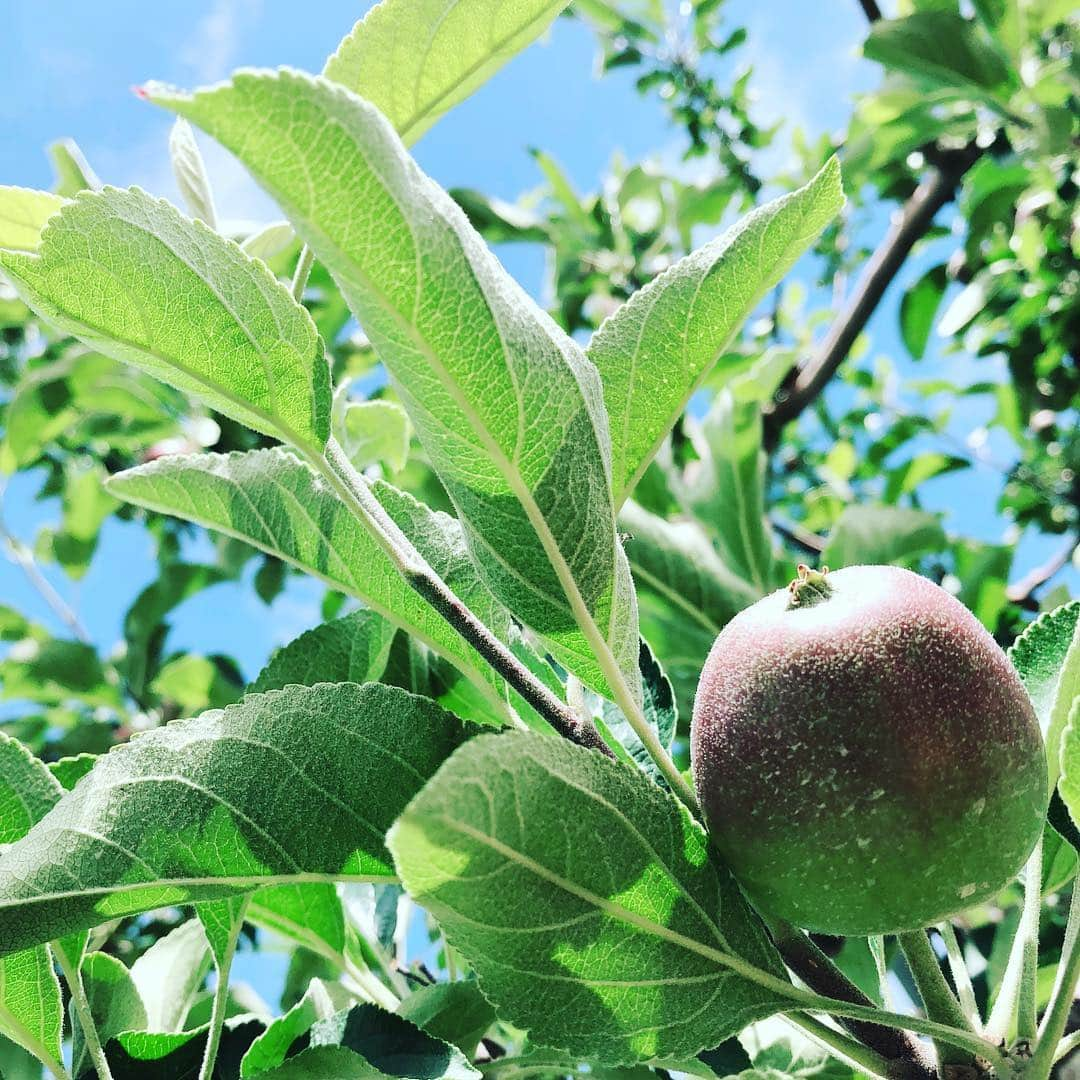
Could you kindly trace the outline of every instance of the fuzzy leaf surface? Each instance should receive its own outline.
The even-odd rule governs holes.
[[[49,218],[61,209],[65,201],[60,196],[44,191],[19,187],[0,185],[0,247],[28,252],[36,250],[39,245],[41,232]]]
[[[671,428],[714,363],[724,354],[740,327],[769,289],[781,279],[840,210],[844,200],[838,162],[834,158],[804,187],[759,208],[716,239],[676,263],[634,295],[598,329],[587,351],[600,372],[611,430],[613,489],[617,506],[629,495]]]
[[[238,422],[271,437],[320,453],[328,435],[330,408],[329,372],[321,341],[310,316],[265,266],[200,222],[187,219],[171,205],[140,190],[105,188],[101,193],[81,193],[51,221],[35,254],[0,252],[0,266],[28,305],[43,318],[116,360],[127,362],[187,393],[191,393]]]
[[[489,667],[406,582],[365,526],[321,479],[292,453],[278,448],[226,455],[205,454],[168,457],[115,475],[108,482],[109,490],[119,498],[159,512],[171,514],[245,541],[318,577],[333,588],[359,598],[371,609],[448,659],[490,699],[498,702],[498,681]],[[373,489],[386,510],[450,587],[500,637],[505,631],[506,615],[481,582],[468,555],[460,525],[448,515],[432,511],[407,494],[380,482]]]
[[[274,884],[386,879],[394,874],[383,836],[395,817],[449,753],[476,730],[430,702],[382,684],[301,686],[248,697],[234,706],[147,732],[101,757],[88,775],[0,859],[0,949],[4,954],[118,917],[167,905],[225,898]]]
[[[1042,615],[1028,626],[1008,650],[1009,657],[1018,672],[1032,702],[1042,730],[1047,752],[1051,792],[1061,771],[1061,739],[1074,701],[1080,694],[1080,601],[1072,601]]]
[[[44,943],[0,957],[0,1032],[42,1060],[60,1061],[63,1024],[62,997],[49,949]],[[0,732],[0,846],[20,840],[62,797],[63,790],[46,766],[17,741]]]
[[[728,874],[709,860],[705,835],[676,800],[636,770],[560,740],[518,732],[478,739],[454,755],[410,804],[387,838],[407,891],[436,917],[450,941],[474,966],[482,988],[504,1020],[529,1029],[531,1039],[606,1064],[626,1064],[658,1057],[691,1056],[788,1004],[780,996],[737,975],[727,963],[736,952],[750,965],[782,978],[777,957]]]
[[[230,83],[189,94],[149,86],[150,98],[193,121],[233,151],[288,215],[300,235],[329,270],[385,365],[431,461],[465,525],[472,555],[495,596],[546,639],[563,664],[602,693],[619,677],[632,686],[637,673],[637,615],[628,568],[616,539],[610,485],[607,426],[599,378],[581,350],[505,272],[452,199],[420,171],[385,118],[371,105],[326,79],[286,71],[237,73]]]

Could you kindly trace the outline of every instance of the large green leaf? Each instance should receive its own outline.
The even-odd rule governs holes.
[[[361,609],[339,619],[331,621],[306,632],[276,653],[251,685],[250,692],[262,692],[283,687],[289,684],[312,685],[322,682],[365,682],[378,680],[385,670],[395,629],[388,621],[370,609]]]
[[[334,588],[362,599],[370,608],[447,658],[498,707],[502,698],[489,667],[406,582],[358,517],[299,459],[281,448],[237,454],[172,456],[116,475],[107,483],[111,492],[124,500],[161,512],[173,514],[245,541],[316,576]],[[386,510],[455,593],[498,635],[505,634],[506,616],[479,579],[469,557],[460,527],[452,517],[429,510],[410,496],[381,482],[373,489]]]
[[[705,835],[676,800],[633,769],[562,741],[526,732],[479,738],[453,756],[405,810],[387,839],[407,890],[437,918],[452,945],[469,960],[502,1019],[528,1029],[532,1039],[608,1065],[665,1056],[691,1056],[785,1006],[782,997],[735,974],[732,964],[782,973],[778,959],[728,873],[709,860]]]
[[[328,364],[312,319],[261,261],[251,259],[239,246],[138,189],[105,188],[101,193],[83,193],[65,206],[44,231],[36,254],[0,252],[0,267],[26,302],[44,318],[109,356],[133,364],[181,390],[200,396],[216,409],[256,431],[319,453],[326,441],[331,407]]]
[[[1059,747],[1073,702],[1080,694],[1080,601],[1073,601],[1044,614],[1030,624],[1009,649],[1009,657],[1018,672],[1032,702],[1046,742],[1051,793],[1059,775],[1061,766]]]
[[[383,361],[468,534],[471,552],[495,595],[547,640],[564,664],[603,693],[634,685],[637,655],[637,618],[629,572],[615,535],[602,391],[594,369],[580,350],[503,270],[455,203],[417,167],[388,123],[373,107],[329,80],[287,71],[238,73],[231,82],[190,95],[152,85],[149,97],[195,122],[233,151],[282,207],[301,236],[330,271]],[[320,174],[316,185],[306,179],[313,168]]]
[[[286,689],[248,697],[236,705],[148,732],[101,757],[90,772],[31,831],[0,856],[0,950],[3,954],[117,917],[166,905],[222,898],[273,884],[386,879],[394,875],[382,838],[392,821],[448,753],[476,730],[428,701],[384,685],[344,683]]]
[[[60,1061],[63,1011],[60,989],[48,947],[42,943],[0,958],[0,1035],[5,1035],[48,1065]],[[46,767],[18,742],[0,732],[0,849],[24,836],[52,807],[62,796],[64,790]]]
[[[1080,827],[1080,695],[1072,702],[1061,738],[1059,759],[1060,763],[1060,778],[1058,784],[1058,789],[1075,826]]]
[[[908,508],[883,505],[853,506],[845,509],[831,531],[827,545],[822,555],[824,563],[834,568],[860,564],[879,564],[908,561],[919,555],[942,550],[946,542],[945,533],[937,517],[927,512]]]
[[[863,49],[864,55],[890,68],[906,73],[936,86],[958,87],[986,92],[1000,88],[1010,80],[1009,69],[1002,55],[979,31],[978,25],[955,11],[943,10],[915,11],[903,18],[875,21]]]
[[[629,495],[671,428],[715,362],[724,354],[740,327],[764,295],[785,274],[844,205],[839,166],[834,157],[805,187],[763,206],[715,240],[681,260],[636,294],[598,329],[587,352],[600,371],[611,429],[613,487],[617,506]]]
[[[0,248],[28,251],[35,251],[39,245],[41,232],[49,218],[61,209],[66,200],[49,192],[17,187],[0,185]]]
[[[381,0],[359,21],[328,61],[323,73],[373,103],[391,122],[407,145],[415,141],[445,112],[469,95],[513,56],[541,34],[570,0]]]

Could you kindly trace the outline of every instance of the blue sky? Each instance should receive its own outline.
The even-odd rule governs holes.
[[[368,5],[332,0],[309,6],[314,16],[298,20],[295,5],[273,0],[192,0],[183,4],[148,5],[134,0],[107,0],[95,5],[0,0],[10,43],[0,78],[0,182],[45,188],[52,182],[43,144],[62,135],[76,138],[102,179],[120,185],[136,183],[157,194],[176,197],[167,159],[168,116],[134,97],[129,88],[150,77],[190,86],[220,79],[236,66],[289,64],[315,71]],[[592,35],[576,21],[559,20],[545,42],[528,50],[426,135],[414,150],[424,168],[446,186],[466,185],[509,199],[540,182],[528,148],[539,145],[555,156],[582,190],[595,188],[615,152],[633,160],[652,155],[673,157],[677,145],[657,103],[638,97],[626,73],[595,79]],[[855,93],[877,83],[877,70],[857,55],[865,24],[855,0],[753,2],[727,0],[731,22],[749,26],[749,46],[734,55],[731,77],[752,61],[760,122],[783,119],[814,134],[843,126]],[[171,647],[231,652],[252,676],[272,649],[316,621],[320,587],[296,580],[268,612],[248,588],[221,585],[190,600],[176,615]],[[149,543],[139,529],[112,522],[105,531],[102,547],[87,578],[75,590],[58,575],[53,578],[106,650],[119,640],[122,614],[138,586],[153,576]],[[988,540],[1002,539],[1005,524],[992,513],[999,482],[995,474],[964,474],[928,486],[929,503],[946,514],[946,524]],[[266,220],[279,215],[233,161],[212,143],[203,143],[223,217]],[[31,504],[29,484],[15,480],[4,499],[9,522],[25,540],[59,513],[54,503]],[[0,596],[47,622],[50,616],[14,567],[0,562]],[[895,308],[901,289],[895,288],[872,324],[874,350],[900,357]],[[528,288],[538,291],[543,263],[538,250],[506,247],[499,254]],[[1055,541],[1022,544],[1019,572],[1045,558]],[[972,411],[957,419],[960,438],[983,419]],[[769,153],[769,166],[780,167],[786,155],[784,135]],[[930,377],[940,357],[928,356],[916,373]],[[921,271],[908,266],[906,280],[914,280]],[[118,566],[124,566],[122,588],[115,581]]]

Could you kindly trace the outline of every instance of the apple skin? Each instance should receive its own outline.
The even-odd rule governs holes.
[[[826,574],[825,583],[796,598],[799,583],[770,595],[736,616],[717,637],[701,675],[692,719],[691,750],[696,789],[713,842],[759,910],[813,931],[847,935],[885,934],[921,928],[992,898],[1021,869],[1041,833],[1047,804],[1047,765],[1041,734],[1031,703],[1005,654],[971,613],[945,590],[911,571],[885,566],[856,566]]]

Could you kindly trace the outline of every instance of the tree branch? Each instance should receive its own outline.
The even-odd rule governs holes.
[[[860,5],[868,21],[872,23],[883,18],[882,12],[876,0],[859,0]]]
[[[874,1007],[875,1003],[856,986],[804,933],[782,920],[768,919],[766,923],[784,963],[815,993],[857,1005]],[[858,1020],[840,1019],[840,1023],[863,1044],[890,1062],[892,1076],[922,1080],[936,1079],[936,1072],[917,1041],[905,1032]]]
[[[938,211],[954,198],[960,179],[982,154],[981,148],[972,143],[959,150],[940,150],[936,155],[937,167],[930,172],[903,206],[882,242],[868,262],[857,286],[844,309],[836,319],[814,357],[797,371],[793,383],[765,416],[765,445],[775,446],[782,427],[799,416],[820,394],[846,357],[914,246],[929,230]]]
[[[1007,600],[1022,606],[1027,606],[1033,599],[1033,594],[1048,582],[1067,565],[1078,545],[1077,537],[1071,536],[1066,544],[1048,560],[1014,583],[1009,585],[1006,590]]]
[[[311,463],[332,483],[340,496],[366,522],[406,582],[430,604],[528,704],[534,708],[559,734],[579,744],[613,757],[612,752],[593,725],[584,721],[526,668],[522,662],[501,642],[453,592],[388,515],[373,494],[365,478],[357,472],[336,440],[332,438],[328,442],[325,458],[312,459]]]

